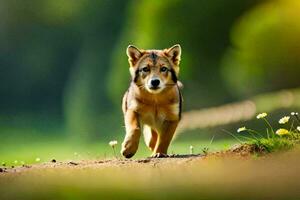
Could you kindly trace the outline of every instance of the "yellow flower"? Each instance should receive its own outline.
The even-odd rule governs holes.
[[[242,127],[238,129],[237,130],[238,134],[239,133],[247,130],[246,127]]]
[[[265,118],[267,115],[267,113],[263,112],[265,113],[262,113],[258,114],[256,118],[258,119]]]
[[[115,140],[111,141],[110,140],[109,144],[112,148],[113,147],[117,145],[119,143]]]
[[[300,133],[300,126],[298,126],[297,129]]]
[[[285,124],[289,121],[290,117],[291,116],[286,116],[282,117],[279,121],[279,124]]]
[[[35,160],[36,162],[40,162],[42,160],[40,158],[36,158]]]
[[[276,132],[276,134],[280,136],[289,134],[289,131],[285,129],[278,129]]]

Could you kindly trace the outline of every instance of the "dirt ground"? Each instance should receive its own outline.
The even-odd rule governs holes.
[[[42,163],[40,164],[26,165],[15,167],[4,167],[0,168],[0,173],[22,173],[36,170],[47,169],[81,169],[85,168],[89,169],[93,168],[96,169],[116,167],[137,167],[141,165],[155,166],[162,165],[183,165],[192,162],[196,162],[219,157],[229,157],[233,158],[245,159],[249,157],[253,154],[254,150],[251,146],[247,145],[242,146],[237,146],[230,149],[230,150],[211,153],[207,154],[203,154],[169,155],[169,157],[163,158],[150,158],[152,157],[141,159],[127,159],[119,158],[100,160],[90,160],[68,161],[58,161],[54,159],[48,162]]]
[[[167,158],[123,159],[90,160],[74,161],[58,161],[54,160],[50,162],[12,168],[2,168],[0,175],[0,199],[98,199],[206,199],[300,199],[300,175],[299,171],[300,161],[300,149],[287,152],[274,154],[258,154],[251,146],[237,146],[227,151],[212,153],[205,155],[177,155]]]
[[[11,168],[2,168],[2,173],[23,173],[36,170],[47,169],[51,168],[56,169],[82,169],[86,168],[90,169],[92,168],[96,169],[116,167],[137,167],[141,165],[147,165],[152,166],[168,164],[181,164],[201,159],[205,157],[201,155],[186,155],[184,156],[177,156],[170,158],[159,158],[133,159],[116,159],[94,160],[68,161],[58,161],[54,162],[52,161],[44,163],[31,165],[25,165],[17,167]]]

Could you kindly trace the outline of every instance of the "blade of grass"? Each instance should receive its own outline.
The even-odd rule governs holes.
[[[224,129],[221,130],[226,133],[227,133],[233,137],[241,144],[245,143],[242,141],[236,136],[232,133]]]
[[[269,129],[268,128],[266,129],[267,137],[269,140],[270,138],[269,133]]]
[[[298,115],[294,115],[298,122],[300,125],[300,119]]]
[[[215,135],[213,135],[212,139],[210,141],[209,145],[211,145],[214,139]]]
[[[260,141],[253,138],[245,136],[240,136],[240,137],[245,139],[249,141]]]
[[[269,122],[266,118],[263,118],[263,119],[267,125],[268,125],[272,132],[272,137],[276,136],[275,135],[274,129],[273,128]]]
[[[251,131],[247,131],[255,140],[259,140]],[[247,130],[248,130],[248,129],[247,128]]]
[[[246,129],[249,131],[258,135],[262,138],[263,138],[265,137],[258,132],[252,129]]]

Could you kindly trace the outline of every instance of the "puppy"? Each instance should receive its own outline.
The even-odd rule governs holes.
[[[143,132],[146,145],[152,150],[152,157],[167,157],[167,151],[173,136],[181,117],[182,101],[181,93],[179,88],[181,84],[178,80],[180,58],[181,56],[181,47],[177,44],[168,49],[160,50],[143,50],[131,45],[128,46],[127,51],[128,60],[130,65],[129,69],[132,79],[130,86],[125,94],[123,98],[122,105],[126,130],[126,135],[122,145],[121,154],[127,158],[131,158],[136,152],[138,148],[141,132]]]

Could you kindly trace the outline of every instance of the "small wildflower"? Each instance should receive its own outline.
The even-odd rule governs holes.
[[[117,156],[115,150],[115,146],[119,143],[115,140],[111,141],[110,140],[109,144],[112,148],[114,153],[114,155],[117,159]]]
[[[239,127],[241,128],[237,129],[238,134],[239,133],[247,130],[246,127]]]
[[[190,148],[190,154],[193,154],[194,147],[191,145]]]
[[[111,141],[110,140],[109,144],[112,148],[113,147],[117,145],[119,143],[115,140]]]
[[[18,160],[16,160],[15,159],[14,164],[18,164]]]
[[[279,121],[279,124],[285,124],[289,121],[290,117],[291,116],[286,116],[282,117]]]
[[[298,114],[298,112],[291,112],[292,117],[293,116],[297,116]]]
[[[285,129],[278,129],[276,132],[276,134],[280,136],[289,134],[289,131]]]
[[[36,162],[40,162],[41,159],[40,158],[36,158],[35,160]]]
[[[298,126],[297,129],[300,133],[300,126]]]
[[[267,115],[267,113],[263,112],[265,113],[262,113],[258,114],[256,118],[259,119],[265,118]]]

